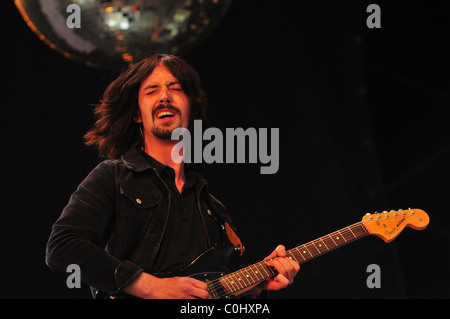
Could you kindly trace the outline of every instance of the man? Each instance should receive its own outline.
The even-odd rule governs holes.
[[[208,248],[228,242],[230,234],[236,238],[231,219],[223,205],[208,192],[206,181],[192,166],[173,162],[171,155],[172,148],[178,141],[171,141],[171,132],[178,127],[192,129],[194,119],[206,120],[206,99],[197,74],[184,60],[172,55],[157,55],[139,62],[122,73],[105,91],[102,101],[95,111],[98,119],[93,128],[85,137],[88,144],[98,148],[100,156],[109,158],[98,165],[79,186],[53,227],[47,246],[46,263],[52,270],[64,274],[69,263],[80,265],[82,281],[109,295],[125,294],[143,298],[210,298],[207,284],[199,280],[183,276],[172,277],[154,276],[163,273],[172,273],[186,266]],[[274,267],[279,275],[262,283],[249,293],[257,296],[263,289],[277,290],[285,287],[292,282],[300,266],[286,256],[284,247],[280,245],[267,257],[269,266]]]

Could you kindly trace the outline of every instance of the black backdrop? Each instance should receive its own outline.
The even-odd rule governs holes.
[[[292,286],[270,295],[274,298],[449,298],[448,249],[450,234],[445,225],[450,221],[447,205],[450,173],[450,129],[446,108],[450,107],[449,49],[449,2],[435,1],[430,5],[423,1],[375,1],[381,8],[382,29],[367,29],[367,1],[263,1],[235,0],[222,22],[209,38],[184,57],[198,70],[210,102],[209,115],[212,125],[224,130],[228,127],[280,128],[280,167],[275,175],[260,175],[259,164],[224,164],[200,165],[212,191],[230,210],[247,250],[244,256],[232,259],[236,267],[259,261],[281,243],[290,248],[356,222],[367,212],[413,207],[425,209],[431,217],[429,228],[421,232],[406,230],[394,242],[387,244],[377,237],[368,237],[304,265]],[[3,3],[2,38],[2,179],[3,183],[1,229],[1,298],[91,298],[88,289],[67,289],[64,278],[53,274],[44,264],[45,246],[51,227],[77,186],[100,159],[82,144],[82,136],[93,123],[92,108],[115,73],[93,69],[64,58],[41,42],[26,26],[12,3]],[[381,267],[381,289],[368,289],[366,266],[374,263]]]

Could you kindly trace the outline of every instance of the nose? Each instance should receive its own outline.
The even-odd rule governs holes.
[[[163,86],[161,90],[160,97],[160,103],[164,104],[165,103],[171,103],[171,96],[170,91],[167,86]]]

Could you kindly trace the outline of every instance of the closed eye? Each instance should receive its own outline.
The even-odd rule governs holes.
[[[144,91],[146,95],[150,95],[158,91],[161,87],[161,85],[157,84],[152,84],[145,87]],[[183,91],[182,87],[181,86],[178,82],[171,82],[165,85],[169,90],[176,91]]]
[[[178,91],[182,91],[181,85],[178,83],[172,83],[174,84],[169,84],[169,86],[168,86],[171,90]]]

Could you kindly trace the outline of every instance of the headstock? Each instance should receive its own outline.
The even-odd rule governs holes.
[[[363,217],[362,222],[368,233],[381,237],[385,242],[389,242],[395,239],[406,226],[410,227],[416,230],[422,230],[426,228],[429,223],[430,218],[426,212],[420,209],[408,209],[406,210],[391,211],[389,212],[385,211],[381,213],[367,214]]]

